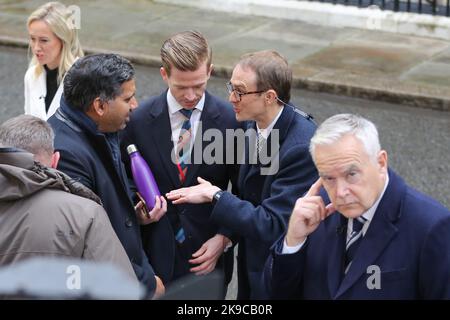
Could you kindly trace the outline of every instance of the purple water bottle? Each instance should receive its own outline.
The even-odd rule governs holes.
[[[140,194],[144,200],[149,211],[155,207],[155,196],[160,196],[160,192],[153,175],[149,167],[146,162],[142,157],[134,144],[130,144],[127,148],[127,151],[130,157],[131,164],[131,168],[134,181]]]

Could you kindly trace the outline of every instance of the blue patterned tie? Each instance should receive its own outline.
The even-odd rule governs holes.
[[[187,168],[187,161],[190,157],[190,144],[192,132],[190,118],[192,114],[193,110],[181,109],[180,111],[186,118],[182,125],[177,145],[178,164],[177,165],[179,173],[179,178],[182,184],[183,184],[186,178]]]
[[[191,125],[190,118],[192,114],[193,110],[181,109],[180,112],[185,116],[186,120],[183,122],[179,137],[177,144],[177,150],[178,161],[177,165],[179,173],[179,178],[182,185],[186,179],[187,167],[187,160],[190,156],[190,151],[191,129]],[[174,230],[176,230],[175,237],[176,241],[181,244],[186,240],[184,228],[181,225],[180,219],[178,218],[175,224]]]
[[[367,221],[367,219],[361,216],[353,220],[353,229],[349,240],[347,241],[346,246],[345,269],[345,273],[347,273],[350,267],[351,263],[352,262],[356,252],[363,237],[363,230],[362,230],[364,225]]]

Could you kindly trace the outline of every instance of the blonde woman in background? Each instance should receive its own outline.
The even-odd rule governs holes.
[[[58,2],[50,2],[43,5],[33,12],[28,18],[27,25],[29,36],[29,49],[33,55],[24,79],[25,97],[25,114],[33,115],[46,120],[58,109],[63,89],[62,81],[65,74],[70,68],[77,58],[84,56],[83,52],[80,45],[76,28],[72,21],[72,13],[62,4]]]

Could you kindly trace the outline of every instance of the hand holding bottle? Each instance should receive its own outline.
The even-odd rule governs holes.
[[[141,225],[145,225],[159,221],[163,215],[167,212],[167,202],[163,196],[155,196],[155,205],[151,211],[149,212],[144,200],[142,198],[138,192],[137,194],[140,199],[141,199],[135,207],[136,215],[138,220]]]

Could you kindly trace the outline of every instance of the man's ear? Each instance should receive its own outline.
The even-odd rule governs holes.
[[[160,74],[163,80],[163,81],[167,83],[168,82],[168,78],[169,78],[168,74],[164,67],[161,67],[160,70]]]
[[[51,166],[50,164],[51,168],[52,168],[56,169],[60,158],[60,153],[57,151],[53,153],[51,159]]]
[[[108,105],[107,107],[107,103],[103,102],[98,96],[93,102],[92,104],[92,108],[91,108],[95,115],[99,116],[100,117],[104,115],[107,111]]]
[[[274,103],[277,103],[277,93],[272,89],[271,89],[265,92],[265,101],[270,105]]]
[[[207,77],[209,81],[210,75],[211,77],[212,72],[214,69],[214,64],[211,63],[208,70]]]
[[[378,157],[377,161],[380,168],[380,172],[384,174],[385,173],[387,173],[388,163],[388,158],[387,153],[385,150],[381,150],[378,155]]]

